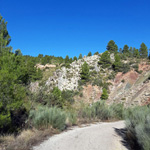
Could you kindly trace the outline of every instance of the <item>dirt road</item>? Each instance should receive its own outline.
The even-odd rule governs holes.
[[[124,147],[121,142],[122,139],[121,138],[115,131],[115,129],[120,129],[124,127],[124,121],[120,121],[116,122],[106,123],[101,123],[93,124],[89,126],[80,128],[78,127],[75,128],[66,132],[64,132],[58,135],[56,135],[52,137],[40,144],[40,145],[33,148],[35,150],[126,150],[128,149]]]

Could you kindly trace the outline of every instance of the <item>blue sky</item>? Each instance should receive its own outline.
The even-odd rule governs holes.
[[[10,44],[14,50],[19,48],[24,55],[29,55],[36,56],[39,54],[61,56],[65,57],[67,55],[71,56],[69,57],[77,56],[81,53],[86,56],[89,51],[93,53],[97,51],[101,53],[106,50],[107,43],[111,40],[115,41],[119,48],[124,46],[126,44],[133,47],[139,48],[141,43],[143,42],[150,48],[150,0],[20,0],[0,0],[0,13],[7,22],[8,20],[8,31],[11,36],[12,40]]]

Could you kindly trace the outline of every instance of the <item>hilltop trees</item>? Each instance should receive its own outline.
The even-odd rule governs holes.
[[[134,47],[133,50],[133,57],[138,58],[140,57],[139,50]]]
[[[107,46],[107,50],[110,52],[112,52],[116,53],[118,51],[118,47],[113,40],[110,40]]]
[[[122,54],[129,55],[129,46],[128,45],[124,45],[123,50],[122,52],[124,53]]]
[[[101,64],[103,68],[107,68],[110,67],[111,63],[110,55],[108,51],[105,51],[101,56],[99,62],[98,63],[100,66]]]
[[[78,59],[82,59],[82,54],[80,54]]]
[[[142,58],[147,58],[148,56],[148,48],[147,47],[143,42],[140,46],[140,50],[139,51],[141,59]]]
[[[73,61],[77,61],[77,57],[75,55],[73,58]]]
[[[92,53],[90,51],[87,56],[92,56]]]

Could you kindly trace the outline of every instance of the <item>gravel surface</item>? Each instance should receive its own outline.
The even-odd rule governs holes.
[[[73,128],[73,129],[54,136],[45,141],[38,146],[32,148],[35,150],[126,150],[128,149],[124,147],[121,142],[122,138],[116,134],[118,133],[115,132],[115,128],[119,129],[124,128],[124,121],[117,121],[119,122],[103,123],[98,123],[94,124],[84,127],[81,128],[77,127]]]

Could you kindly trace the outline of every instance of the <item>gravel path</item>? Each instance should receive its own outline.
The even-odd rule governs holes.
[[[73,128],[73,129],[54,136],[45,141],[38,146],[37,146],[32,149],[37,150],[127,150],[121,143],[121,137],[119,137],[115,131],[115,128],[120,129],[124,127],[124,121],[120,121],[116,122],[106,123],[102,123],[92,124],[92,125],[80,128],[79,127]]]

